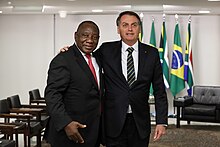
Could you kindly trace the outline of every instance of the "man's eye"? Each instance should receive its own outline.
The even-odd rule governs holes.
[[[97,36],[93,36],[93,39],[96,40],[99,38]]]
[[[137,27],[138,25],[138,23],[136,23],[132,24],[133,27]]]
[[[88,37],[90,35],[86,34],[82,34],[83,37]]]
[[[137,27],[137,24],[133,24],[134,27]]]
[[[128,24],[124,24],[121,26],[125,27],[128,27]]]

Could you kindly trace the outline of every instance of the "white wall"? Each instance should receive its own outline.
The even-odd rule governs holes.
[[[91,20],[95,22],[99,27],[100,31],[100,38],[98,46],[102,44],[101,43],[105,41],[118,40],[119,38],[117,32],[115,20],[117,16],[118,15],[67,15],[67,17],[65,18],[60,18],[57,14],[55,17],[55,39],[56,37],[55,42],[56,42],[55,49],[57,49],[57,53],[61,47],[62,48],[65,45],[72,45],[74,41],[73,37],[74,33],[80,22],[84,21],[85,20]]]
[[[46,74],[48,67],[49,62],[53,56],[53,21],[53,17],[49,15],[0,15],[0,53],[0,98],[5,98],[15,94],[19,94],[23,102],[28,102],[28,91],[35,88],[38,88],[42,91],[46,81]]]
[[[119,40],[115,22],[117,15],[69,15],[65,18],[61,18],[57,15],[0,15],[0,66],[1,70],[0,75],[0,99],[15,94],[19,94],[23,102],[28,102],[28,91],[34,88],[40,88],[42,96],[43,94],[46,83],[48,65],[53,56],[59,52],[59,49],[65,45],[69,45],[73,44],[73,35],[79,23],[84,20],[93,20],[99,25],[101,32],[100,44],[105,41]],[[192,43],[194,63],[195,84],[208,85],[220,85],[220,79],[219,75],[220,71],[220,67],[218,64],[220,61],[220,16],[214,15],[193,15],[191,24],[192,34]],[[161,30],[162,20],[162,14],[148,14],[144,14],[143,22],[144,34],[144,42],[148,44],[150,35],[152,17],[154,15],[157,44],[158,47]],[[174,30],[175,26],[175,20],[174,15],[166,15],[166,24],[167,38],[170,55],[170,61],[172,56]],[[183,50],[185,49],[185,43],[187,27],[188,17],[187,15],[179,15],[179,24]],[[170,107],[169,111],[172,111],[172,100],[173,98],[168,90],[168,93]],[[185,90],[178,95],[179,96],[185,94]]]

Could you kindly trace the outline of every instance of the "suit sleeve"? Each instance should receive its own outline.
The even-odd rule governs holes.
[[[61,130],[68,124],[72,121],[70,117],[67,112],[66,113],[65,106],[63,100],[64,94],[66,89],[67,89],[69,81],[70,81],[70,74],[68,69],[67,64],[64,58],[64,57],[59,54],[59,55],[54,58],[50,64],[49,70],[48,73],[47,85],[45,91],[45,97],[47,106],[47,110],[57,131],[59,131]]]
[[[156,58],[155,66],[154,70],[153,83],[154,94],[155,100],[156,118],[156,124],[167,124],[168,122],[167,115],[168,117],[168,109],[167,94],[166,94],[164,82],[163,77],[162,67],[160,61],[159,54],[157,51]]]

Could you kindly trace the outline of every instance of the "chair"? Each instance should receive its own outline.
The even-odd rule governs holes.
[[[34,90],[30,90],[29,93],[29,103],[30,105],[35,104],[40,105],[38,104],[42,104],[46,106],[45,98],[41,97],[39,89],[32,89]]]
[[[16,145],[14,140],[12,140],[0,139],[0,147],[15,147],[15,145]]]
[[[43,120],[44,119],[48,120],[43,122],[45,123],[42,124],[43,128],[45,128],[43,131],[42,129],[42,136],[44,136],[43,139],[45,136],[46,129],[47,122],[48,122],[49,118],[48,114],[46,112],[46,103],[45,98],[41,96],[39,89],[32,89],[34,90],[30,90],[29,93],[29,105],[37,105],[42,107],[45,111],[45,113],[41,113],[43,114],[41,116]]]
[[[193,87],[193,96],[188,96],[180,97],[176,99],[174,99],[174,107],[177,107],[177,128],[180,128],[180,120],[186,120],[189,125],[191,120],[192,121],[209,122],[219,123],[220,121],[220,86],[201,86],[197,85]]]
[[[23,115],[11,114],[10,111],[9,105],[7,100],[6,99],[2,99],[1,101],[0,99],[0,117],[2,121],[2,119],[5,121],[0,122],[0,131],[3,135],[4,134],[5,139],[9,139],[9,136],[12,141],[13,139],[13,135],[14,133],[16,138],[15,141],[17,147],[18,147],[18,134],[23,134],[24,136],[24,146],[26,147],[27,143],[26,138],[26,134],[27,130],[26,123],[24,123],[18,122],[20,123],[11,122],[10,118],[11,119],[16,119],[20,118],[30,120],[31,116],[29,115]],[[7,142],[6,140],[5,142]]]
[[[28,122],[26,120],[20,119],[15,120],[18,122],[24,122],[28,123],[28,134],[27,133],[28,139],[28,146],[30,146],[30,141],[31,137],[36,136],[37,138],[37,146],[40,147],[41,145],[41,132],[43,128],[41,124],[43,124],[46,122],[43,122],[48,120],[42,120],[41,118],[41,114],[44,110],[40,108],[35,106],[33,107],[30,105],[21,105],[21,104],[20,100],[19,95],[14,95],[7,98],[7,99],[9,103],[11,110],[10,108],[10,112],[16,113],[20,113],[29,114],[33,116],[31,120]]]
[[[46,128],[49,118],[49,117],[46,113],[46,106],[40,105],[27,105],[21,104],[20,100],[19,95],[15,95],[11,96],[7,98],[9,101],[11,108],[25,108],[38,109],[38,108],[42,110],[40,113],[36,113],[39,114],[40,114],[40,121],[42,128],[42,132],[44,135],[45,129]]]
[[[46,115],[46,106],[38,105],[29,105],[21,104],[20,98],[19,95],[14,95],[12,96],[11,96],[7,98],[9,101],[11,107],[14,108],[28,108],[35,109],[39,109],[41,110],[39,114],[41,114],[41,123],[43,127],[45,127],[47,123],[49,117],[50,116]]]

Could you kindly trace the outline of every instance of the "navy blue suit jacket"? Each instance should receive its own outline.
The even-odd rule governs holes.
[[[167,124],[168,105],[166,93],[163,78],[162,68],[160,63],[159,54],[157,49],[142,43],[138,43],[139,56],[138,67],[138,73],[137,80],[134,82],[132,87],[130,88],[122,72],[121,57],[121,53],[122,41],[116,41],[112,42],[103,43],[97,52],[100,56],[102,67],[104,71],[105,90],[104,109],[104,116],[105,132],[107,136],[112,137],[117,137],[120,133],[124,125],[129,103],[130,104],[138,131],[141,138],[145,138],[149,135],[151,131],[150,116],[150,111],[148,102],[149,96],[149,91],[151,83],[153,84],[156,112],[156,124]]]

